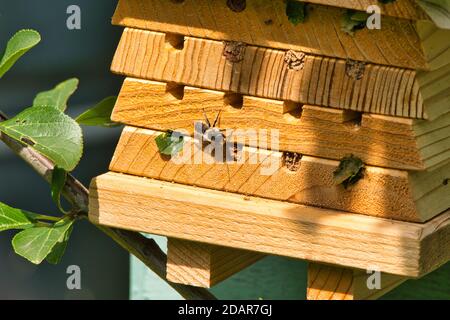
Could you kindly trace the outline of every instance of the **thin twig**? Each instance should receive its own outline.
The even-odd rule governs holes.
[[[148,239],[139,233],[111,228],[99,225],[94,225],[100,230],[110,237],[118,244],[141,261],[162,279],[166,281],[166,268],[167,256],[153,239]],[[15,153],[27,163],[42,177],[50,184],[54,165],[50,160],[40,154],[30,147],[23,144],[0,132],[0,139]],[[83,216],[88,217],[88,213],[89,191],[84,185],[71,175],[68,175],[62,194]],[[212,300],[217,298],[208,291],[208,290],[201,288],[166,282],[173,288],[184,298],[190,300]],[[0,112],[0,122],[8,119],[5,115]]]

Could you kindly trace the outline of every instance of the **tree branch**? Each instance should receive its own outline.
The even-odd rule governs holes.
[[[167,282],[166,277],[166,268],[167,256],[153,239],[148,239],[139,233],[96,225],[96,227],[110,237],[118,244],[141,261],[180,294],[183,298],[191,300],[210,300],[217,299],[207,289],[200,288]],[[0,132],[0,139],[15,153],[27,163],[42,177],[50,184],[51,180],[54,164],[48,159],[40,154],[30,147],[19,142]],[[85,186],[71,175],[68,175],[62,195],[85,216],[88,216],[89,191]],[[7,117],[0,112],[0,122],[7,120]]]

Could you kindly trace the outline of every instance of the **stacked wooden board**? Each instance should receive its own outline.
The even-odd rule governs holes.
[[[297,26],[287,20],[285,0],[248,0],[237,10],[230,1],[190,0],[120,0],[112,23],[125,27],[111,70],[126,77],[111,119],[126,125],[107,174],[96,178],[91,184],[90,219],[100,224],[166,236],[169,240],[167,275],[169,281],[209,288],[267,255],[280,255],[310,261],[308,299],[355,299],[376,298],[411,277],[421,277],[447,262],[450,256],[450,31],[438,28],[413,0],[398,0],[389,4],[379,4],[382,12],[382,29],[376,30],[362,29],[351,36],[340,30],[340,19],[347,9],[365,10],[367,1],[308,0],[308,18]],[[228,132],[222,137],[236,148],[233,161],[217,161],[194,129],[194,122]],[[365,166],[358,169],[359,180],[349,186],[336,183],[336,172],[348,158],[360,160]],[[163,154],[157,138],[174,131],[185,132],[183,152],[169,156]],[[367,284],[372,271],[381,271],[381,286],[369,288]]]

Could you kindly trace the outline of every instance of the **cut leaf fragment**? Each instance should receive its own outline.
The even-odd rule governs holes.
[[[338,167],[334,172],[334,181],[336,185],[343,185],[346,189],[350,186],[358,182],[363,176],[365,166],[363,162],[360,158],[350,155],[351,156],[344,157],[341,161]]]
[[[300,2],[296,0],[287,0],[286,7],[286,14],[288,18],[288,19],[292,24],[297,25],[304,22],[306,18],[307,14],[307,4]]]
[[[341,30],[346,33],[353,36],[355,32],[355,31],[360,30],[365,28],[367,24],[367,20],[369,16],[369,14],[365,12],[358,11],[352,10],[346,10],[341,20]]]
[[[184,137],[180,134],[173,132],[170,131],[162,134],[156,137],[155,140],[158,147],[160,153],[164,155],[166,155],[173,156],[177,154],[183,149],[184,143]]]

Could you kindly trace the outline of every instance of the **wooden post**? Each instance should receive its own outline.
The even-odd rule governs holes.
[[[182,240],[169,238],[168,245],[167,280],[175,283],[191,285],[201,287],[209,288],[217,284],[261,259],[264,255],[252,252],[227,248],[223,247]]]
[[[335,266],[313,263],[309,263],[308,268],[308,276],[307,299],[310,300],[372,300],[380,297],[393,289],[402,283],[408,278],[384,273],[378,275],[380,283],[378,288],[370,289],[368,285],[377,285],[377,275],[363,270]]]

